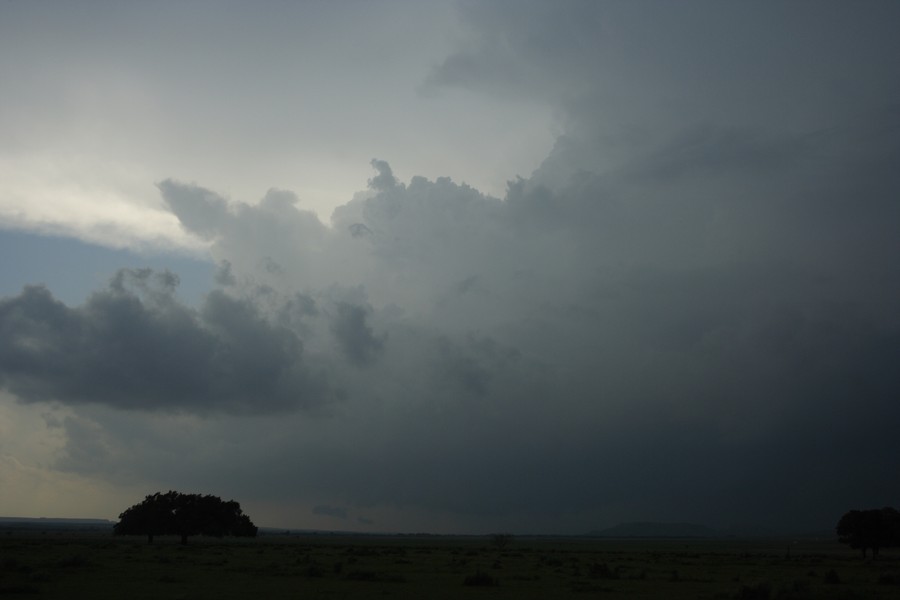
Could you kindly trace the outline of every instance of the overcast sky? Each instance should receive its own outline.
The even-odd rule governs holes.
[[[691,521],[727,530],[827,531],[847,509],[900,504],[900,113],[900,4],[893,2],[348,1],[340,2],[0,2],[0,418],[0,515],[111,517],[151,492],[172,489],[235,498],[259,525],[373,531],[580,533],[629,521]]]

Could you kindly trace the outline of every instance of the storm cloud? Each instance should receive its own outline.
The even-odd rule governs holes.
[[[310,373],[303,361],[303,343],[288,329],[267,323],[253,304],[213,291],[199,310],[188,308],[173,297],[178,278],[170,272],[156,273],[148,270],[121,270],[111,281],[108,289],[94,293],[82,307],[70,308],[55,299],[44,286],[27,287],[19,296],[0,300],[0,321],[3,335],[0,350],[0,381],[5,388],[27,402],[56,400],[65,403],[100,403],[127,409],[214,412],[266,413],[319,405],[327,400],[327,386]]]
[[[535,172],[510,180],[502,198],[447,177],[399,176],[404,167],[377,157],[367,188],[337,207],[326,224],[294,193],[273,187],[254,203],[173,178],[157,184],[163,204],[186,234],[208,245],[219,285],[196,307],[178,300],[176,274],[124,269],[80,306],[65,306],[45,287],[33,286],[0,301],[0,385],[24,404],[54,401],[85,416],[61,421],[70,438],[60,465],[72,470],[102,454],[106,472],[119,473],[128,462],[152,480],[220,486],[303,506],[303,514],[403,528],[580,532],[622,520],[697,520],[716,527],[826,528],[849,506],[889,504],[897,495],[900,337],[900,84],[888,55],[896,55],[895,5],[874,3],[871,14],[846,3],[824,3],[814,16],[805,5],[700,3],[691,12],[665,4],[576,2],[466,3],[460,11],[465,43],[434,66],[422,88],[430,93],[480,93],[511,103],[542,102],[559,114],[561,133]],[[214,448],[185,465],[147,449],[157,439],[186,453],[212,439]],[[175,413],[198,439],[162,432],[158,420]]]

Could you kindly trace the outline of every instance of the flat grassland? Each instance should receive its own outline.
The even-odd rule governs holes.
[[[497,547],[489,538],[411,536],[265,535],[255,539],[192,538],[186,547],[173,538],[157,538],[152,546],[140,537],[119,537],[97,532],[0,531],[0,598],[180,599],[381,598],[579,598],[756,599],[775,598],[877,599],[900,598],[900,553],[883,553],[877,561],[864,561],[859,553],[829,540],[614,540],[579,538],[514,538],[506,547]]]

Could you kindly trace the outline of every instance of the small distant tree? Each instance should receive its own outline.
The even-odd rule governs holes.
[[[194,535],[208,535],[218,537],[229,535],[254,537],[257,533],[257,528],[247,515],[243,514],[239,504],[232,500],[226,502],[215,496],[195,494],[185,494],[173,491],[165,493],[156,493],[145,497],[144,501],[129,508],[119,515],[119,522],[114,525],[114,533],[118,535],[147,535],[150,544],[156,535],[180,535],[182,544],[187,544],[187,537]]]
[[[900,545],[900,514],[895,508],[886,507],[881,509],[861,510],[852,510],[843,515],[837,525],[836,530],[839,537],[839,542],[847,544],[852,548],[861,550],[863,557],[866,557],[867,551],[871,547],[873,556],[877,558],[880,548],[894,547]]]

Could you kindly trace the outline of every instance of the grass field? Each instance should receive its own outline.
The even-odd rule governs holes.
[[[269,598],[476,598],[650,598],[731,599],[798,598],[871,599],[900,598],[900,553],[885,553],[878,561],[863,561],[858,553],[832,541],[646,540],[604,540],[552,538],[516,538],[504,548],[497,548],[487,538],[330,536],[264,536],[254,539],[220,539],[194,538],[184,547],[174,538],[159,538],[150,546],[144,538],[115,537],[103,533],[77,532],[0,531],[0,598],[178,599]]]

